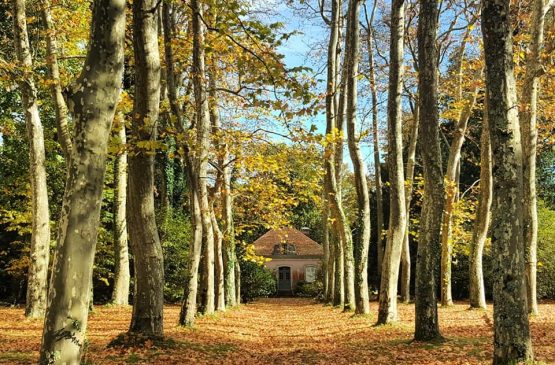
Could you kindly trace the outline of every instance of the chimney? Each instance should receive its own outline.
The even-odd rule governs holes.
[[[309,227],[302,227],[300,231],[307,236],[310,236],[310,231],[311,231]]]

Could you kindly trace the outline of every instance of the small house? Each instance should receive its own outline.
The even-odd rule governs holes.
[[[306,234],[294,228],[283,228],[281,229],[273,229],[268,231],[254,242],[255,253],[259,256],[272,259],[264,264],[265,266],[274,272],[277,279],[278,293],[284,294],[294,292],[299,281],[314,282],[320,269],[323,258],[323,247]]]

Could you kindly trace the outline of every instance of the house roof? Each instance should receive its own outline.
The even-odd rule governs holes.
[[[323,250],[322,246],[297,229],[291,228],[282,228],[280,229],[273,229],[268,231],[254,242],[255,254],[262,256],[272,256],[275,245],[285,243],[294,244],[296,249],[296,256],[323,256]]]

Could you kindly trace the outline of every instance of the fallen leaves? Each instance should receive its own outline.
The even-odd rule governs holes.
[[[377,303],[371,302],[372,316],[359,317],[306,299],[293,298],[263,299],[214,316],[200,317],[194,329],[178,327],[179,306],[166,306],[164,315],[167,347],[147,339],[140,348],[107,348],[108,343],[128,328],[132,308],[105,307],[97,306],[89,319],[88,333],[89,345],[84,359],[90,364],[369,364],[491,364],[492,349],[491,306],[488,311],[469,311],[464,303],[439,310],[441,329],[446,341],[439,343],[412,342],[414,306],[399,304],[400,321],[396,324],[374,327]],[[26,320],[20,308],[0,308],[0,364],[34,364],[38,360],[42,322]],[[534,350],[537,360],[555,364],[555,303],[540,305],[541,316],[531,318]]]

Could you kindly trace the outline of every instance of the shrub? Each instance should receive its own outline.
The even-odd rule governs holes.
[[[300,297],[307,297],[312,298],[323,299],[323,283],[320,279],[313,282],[298,281],[295,291],[295,294]]]
[[[240,261],[241,271],[241,296],[242,302],[248,302],[260,297],[267,297],[275,294],[277,289],[277,282],[274,273],[264,266],[251,261]]]

